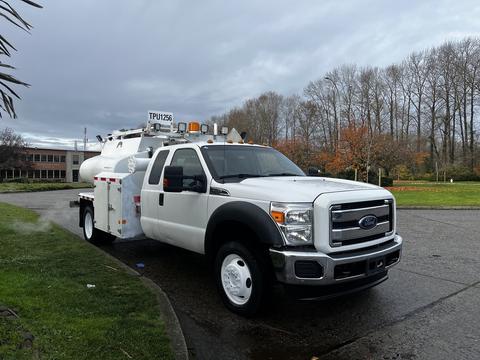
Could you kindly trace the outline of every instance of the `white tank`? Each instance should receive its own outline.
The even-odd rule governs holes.
[[[168,140],[168,137],[161,136],[159,137],[143,137],[138,137],[123,139],[109,139],[104,144],[101,154],[83,162],[80,168],[80,176],[83,181],[93,183],[95,176],[102,172],[108,172],[129,173],[129,158],[131,169],[132,158],[145,159],[149,159],[149,152],[150,148],[154,151],[159,147],[163,146],[164,141]],[[146,161],[141,161],[144,168]]]
[[[81,164],[79,173],[82,181],[93,183],[96,175],[102,172],[131,173],[138,171],[145,171],[150,160],[150,156],[156,149],[165,145],[218,138],[225,142],[225,137],[217,135],[217,130],[215,125],[214,136],[199,132],[199,131],[187,133],[180,131],[170,123],[164,124],[157,122],[149,121],[145,128],[129,130],[123,130],[115,131],[107,136],[107,139],[103,141],[103,146],[101,154],[92,158],[88,159]]]

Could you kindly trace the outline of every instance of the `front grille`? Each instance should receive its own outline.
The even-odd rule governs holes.
[[[374,240],[388,236],[393,233],[393,201],[389,199],[387,200],[380,200],[368,201],[340,204],[334,205],[330,207],[330,245],[334,247],[350,245],[361,243]],[[375,226],[367,227],[360,226],[360,220],[368,216],[373,216],[376,220]]]

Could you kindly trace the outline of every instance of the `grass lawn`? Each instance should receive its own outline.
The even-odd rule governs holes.
[[[172,359],[173,355],[157,305],[156,296],[146,288],[136,276],[128,274],[115,263],[93,247],[55,225],[45,222],[34,212],[6,204],[0,203],[0,359],[103,359]],[[33,347],[21,347],[25,331],[34,335]],[[2,315],[1,306],[11,309],[19,316],[8,319]],[[95,288],[87,288],[87,284],[95,284]]]
[[[65,189],[88,188],[93,186],[88,183],[59,183],[49,182],[45,183],[39,182],[34,182],[30,183],[0,183],[0,193],[11,192],[27,192],[38,191],[61,190]]]
[[[397,201],[397,205],[402,206],[434,206],[438,207],[447,206],[480,206],[480,182],[464,182],[444,183],[426,182],[422,181],[414,182],[409,182],[402,181],[395,182],[393,187],[386,188],[394,194]]]

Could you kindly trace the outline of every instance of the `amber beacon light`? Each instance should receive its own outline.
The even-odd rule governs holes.
[[[200,130],[200,124],[197,122],[189,122],[188,125],[188,132],[191,133],[199,132]]]

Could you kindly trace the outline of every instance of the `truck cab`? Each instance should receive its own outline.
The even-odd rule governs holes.
[[[388,269],[399,261],[403,239],[395,233],[395,200],[388,190],[372,185],[345,180],[306,176],[300,168],[279,152],[269,147],[239,143],[213,143],[201,142],[178,145],[157,149],[147,169],[141,193],[141,225],[146,236],[205,255],[211,260],[217,284],[226,306],[234,311],[245,315],[252,314],[259,310],[267,299],[273,283],[280,282],[302,297],[327,297],[376,285],[386,279]]]

